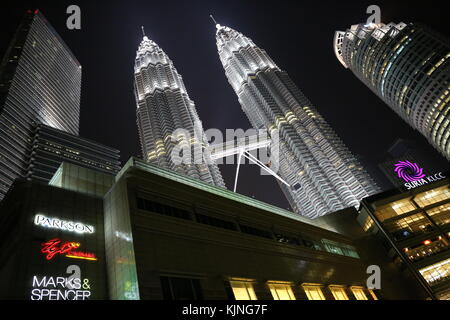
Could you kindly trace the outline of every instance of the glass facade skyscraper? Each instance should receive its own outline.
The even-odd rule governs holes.
[[[135,85],[135,94],[137,106],[137,120],[143,157],[147,161],[160,167],[172,170],[180,174],[188,176],[216,186],[225,186],[218,167],[204,150],[208,144],[201,122],[196,111],[195,105],[188,95],[182,78],[167,55],[155,42],[144,36],[136,55],[134,71]],[[182,152],[191,152],[190,157],[183,153],[183,158],[188,160],[181,163],[174,162],[174,155],[179,156],[178,150]],[[200,154],[200,162],[193,159]]]
[[[387,24],[365,24],[354,25],[345,32],[340,31],[336,32],[334,42],[335,52],[338,59],[344,66],[349,69],[393,110],[410,125],[424,135],[435,148],[450,160],[450,40],[442,35],[421,24],[411,23]]]
[[[347,207],[358,206],[361,199],[377,192],[378,188],[368,174],[314,107],[293,82],[286,72],[277,67],[265,51],[255,45],[251,39],[230,28],[217,24],[216,40],[220,58],[229,82],[235,91],[244,112],[254,128],[267,129],[269,134],[278,129],[279,137],[279,158],[279,174],[291,187],[280,184],[294,211],[306,217],[315,218]]]
[[[27,12],[18,29],[5,55],[0,67],[0,201],[8,190],[14,179],[25,176],[27,168],[35,125],[41,123],[72,134],[78,134],[79,124],[79,113],[81,82],[81,66],[70,50],[41,13],[37,10]]]

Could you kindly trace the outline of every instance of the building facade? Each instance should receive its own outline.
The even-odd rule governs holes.
[[[410,278],[420,284],[423,294],[429,299],[450,300],[450,180],[446,178],[433,183],[429,183],[407,190],[395,190],[376,195],[363,200],[358,220],[365,231],[378,237],[385,245],[388,255],[403,273],[407,273]]]
[[[298,214],[312,218],[316,218],[347,207],[358,206],[361,199],[377,192],[378,188],[364,169],[314,107],[293,82],[285,71],[279,69],[266,52],[255,45],[251,39],[232,29],[217,24],[216,40],[220,58],[229,82],[236,93],[243,110],[254,128],[267,130],[272,136],[277,132],[279,137],[278,144],[272,145],[279,150],[279,166],[278,173],[290,186],[279,184],[293,209]]]
[[[78,134],[79,124],[79,111],[81,84],[81,66],[70,50],[41,13],[37,10],[27,12],[15,34],[8,48],[0,67],[0,201],[15,179],[27,175],[28,157],[31,151],[31,142],[35,125],[41,123],[72,134]]]
[[[421,24],[412,23],[354,25],[345,32],[338,31],[335,36],[334,43],[336,56],[343,65],[348,68],[406,122],[426,137],[430,143],[450,161],[450,40],[446,37]]]
[[[119,172],[121,168],[120,163],[120,151],[90,140],[41,124],[37,124],[32,137],[32,145],[26,178],[38,180],[44,182],[49,182],[59,167],[64,162],[76,164],[80,166],[94,169],[97,171],[111,174],[115,174]]]
[[[138,49],[135,61],[134,72],[134,84],[137,109],[137,122],[143,156],[145,160],[164,168],[204,181],[213,185],[225,187],[222,177],[217,165],[207,153],[208,142],[196,110],[194,102],[189,98],[182,78],[165,52],[153,41],[144,35],[143,39]]]
[[[105,234],[108,265],[107,270],[113,281],[109,283],[110,297],[114,299],[190,299],[251,300],[264,299],[335,300],[332,290],[342,293],[342,299],[372,299],[383,294],[370,292],[365,286],[365,261],[361,260],[353,242],[349,238],[318,227],[310,220],[242,195],[158,168],[137,159],[130,159],[117,176],[115,184],[105,197]]]
[[[2,231],[0,249],[0,283],[0,299],[29,300],[108,300],[103,224],[103,204],[102,197],[90,195],[85,192],[75,191],[23,179],[17,179],[0,205],[0,227]],[[94,185],[99,175],[92,175],[86,168],[78,168],[75,174],[70,175],[74,184],[87,186],[87,181]],[[101,178],[101,183],[108,180],[110,188],[114,176],[106,176]],[[83,175],[84,179],[77,179]]]
[[[367,250],[362,253],[353,238],[333,231],[326,223],[302,217],[296,214],[183,175],[131,158],[116,177],[64,162],[48,185],[33,181],[17,180],[0,206],[0,281],[0,298],[5,299],[59,300],[110,299],[115,300],[202,300],[363,300],[412,298],[401,284],[394,290],[389,286],[395,283],[397,277],[379,290],[369,290],[366,286],[367,266],[381,263]]]

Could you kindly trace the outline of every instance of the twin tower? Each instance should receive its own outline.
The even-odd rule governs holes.
[[[286,72],[280,69],[264,50],[255,45],[252,40],[235,30],[216,24],[216,40],[219,56],[229,82],[236,94],[244,112],[255,129],[265,129],[270,134],[277,130],[278,137],[277,146],[279,153],[279,174],[292,187],[279,183],[291,206],[296,213],[311,218],[316,218],[341,209],[359,205],[360,200],[379,191],[377,186],[360,164],[314,107],[293,82]],[[166,53],[153,41],[144,35],[137,51],[134,70],[135,92],[137,107],[137,120],[142,150],[144,159],[153,164],[219,187],[225,187],[219,168],[209,157],[207,153],[202,153],[202,163],[174,163],[172,156],[174,149],[182,145],[192,150],[202,150],[209,146],[193,101],[189,97],[181,76]],[[179,133],[181,128],[187,134]]]

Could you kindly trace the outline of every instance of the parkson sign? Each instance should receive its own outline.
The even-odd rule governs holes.
[[[87,233],[91,234],[94,233],[94,227],[90,225],[82,224],[84,223],[63,220],[56,218],[50,218],[45,216],[41,214],[37,214],[34,219],[35,225],[68,231],[82,234]]]

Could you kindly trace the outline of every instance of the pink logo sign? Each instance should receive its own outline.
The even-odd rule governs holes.
[[[398,163],[394,165],[397,176],[407,182],[411,182],[420,180],[421,179],[425,178],[425,174],[423,173],[423,169],[419,167],[416,163],[413,163],[409,161],[399,161]]]

